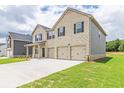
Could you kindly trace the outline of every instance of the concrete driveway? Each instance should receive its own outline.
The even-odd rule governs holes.
[[[83,61],[75,61],[65,60],[49,59],[32,59],[29,61],[22,62],[16,63],[7,64],[3,65],[0,65],[0,88],[13,88],[24,84],[35,80],[46,76],[53,73],[60,71],[75,65],[80,63]]]

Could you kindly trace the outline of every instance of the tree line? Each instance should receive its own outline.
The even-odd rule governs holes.
[[[109,52],[124,52],[124,40],[121,40],[117,39],[112,41],[106,42],[106,51]]]

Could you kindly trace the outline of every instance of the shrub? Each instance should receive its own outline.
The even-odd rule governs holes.
[[[124,52],[124,44],[121,44],[118,49],[120,52]]]

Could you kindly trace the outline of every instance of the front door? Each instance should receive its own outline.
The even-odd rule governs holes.
[[[45,48],[42,48],[42,57],[45,57]]]

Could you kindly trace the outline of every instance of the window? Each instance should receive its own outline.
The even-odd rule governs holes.
[[[65,27],[60,27],[62,28],[58,28],[58,37],[63,36],[65,36]]]
[[[42,34],[39,34],[35,35],[35,41],[41,41],[42,39]]]
[[[79,33],[84,31],[84,22],[81,22],[74,24],[74,33]]]
[[[47,39],[51,39],[55,38],[55,36],[54,32],[48,32],[47,35]]]

